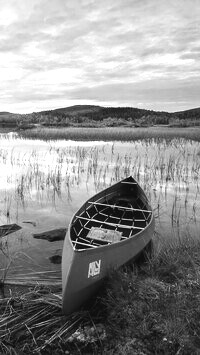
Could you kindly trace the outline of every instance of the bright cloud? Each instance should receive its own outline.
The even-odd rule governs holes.
[[[0,0],[1,11],[0,16],[0,72],[1,82],[0,111],[29,112],[84,103],[119,106],[124,105],[162,110],[176,111],[199,106],[198,92],[199,94],[200,16],[200,2],[196,0],[114,0],[71,0],[67,1],[61,0],[10,0],[4,1]]]

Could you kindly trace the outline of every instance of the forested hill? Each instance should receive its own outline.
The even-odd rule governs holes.
[[[109,125],[107,126],[124,125],[147,126],[155,124],[163,124],[168,125],[176,122],[178,125],[180,120],[182,125],[190,124],[191,120],[195,123],[200,124],[200,108],[179,112],[172,113],[161,111],[156,111],[136,108],[128,107],[106,107],[87,105],[78,105],[69,107],[57,109],[49,111],[43,111],[38,114],[42,116],[42,120],[45,120],[49,122],[70,125],[70,124],[89,125]]]
[[[76,105],[74,106],[52,110],[38,112],[34,112],[30,114],[11,114],[7,112],[0,112],[0,123],[5,125],[14,123],[18,125],[27,125],[35,124],[67,126],[92,126],[90,127],[99,126],[118,126],[122,125],[129,126],[147,126],[160,124],[167,125],[177,125],[181,126],[194,125],[200,125],[200,108],[171,113],[162,111],[156,111],[136,108],[128,107],[105,107],[90,105]]]
[[[121,118],[126,119],[130,118],[133,119],[137,119],[146,116],[160,115],[165,116],[171,115],[166,112],[159,112],[155,111],[129,107],[106,107],[86,105],[78,105],[74,106],[47,111],[39,112],[42,114],[48,115],[71,116],[75,116],[79,117],[84,116],[96,120],[96,121],[111,117],[114,118]]]
[[[194,109],[193,109],[182,111],[172,113],[178,117],[178,118],[183,119],[190,119],[194,118],[196,119],[200,119],[200,108],[196,108]]]

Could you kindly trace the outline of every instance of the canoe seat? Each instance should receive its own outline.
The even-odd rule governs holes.
[[[111,243],[115,243],[120,241],[122,237],[122,232],[121,232],[114,230],[106,229],[104,228],[92,227],[89,232],[87,236],[89,239],[96,240],[106,241]]]

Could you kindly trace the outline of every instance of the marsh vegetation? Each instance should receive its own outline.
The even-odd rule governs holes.
[[[174,138],[183,138],[191,140],[200,141],[200,127],[190,127],[186,128],[174,127],[167,127],[160,125],[162,126],[146,127],[140,127],[136,128],[132,127],[95,127],[91,128],[87,127],[61,127],[57,126],[53,127],[48,127],[40,126],[30,130],[19,131],[18,134],[23,138],[35,139],[50,140],[59,140],[59,139],[83,141],[100,141],[98,140],[107,141],[132,141],[148,139],[163,139],[170,140]]]
[[[23,228],[16,232],[1,238],[1,281],[6,285],[15,283],[34,287],[36,282],[43,287],[58,288],[52,292],[44,291],[45,297],[37,290],[32,293],[33,299],[39,299],[44,318],[37,330],[34,322],[29,322],[25,315],[30,304],[29,310],[35,312],[30,293],[25,290],[23,296],[25,311],[16,322],[24,317],[24,323],[32,342],[27,351],[37,349],[47,351],[49,345],[54,346],[61,335],[60,353],[68,348],[67,338],[75,328],[69,324],[78,324],[78,319],[91,325],[92,321],[88,319],[88,313],[80,313],[74,323],[65,323],[66,319],[60,317],[61,307],[59,296],[61,282],[60,265],[51,261],[60,259],[62,248],[62,239],[50,244],[48,240],[37,239],[32,236],[56,228],[66,228],[73,214],[83,202],[95,193],[132,174],[144,189],[149,198],[156,217],[156,233],[154,237],[155,254],[152,260],[141,269],[135,268],[131,271],[116,275],[115,281],[108,288],[108,294],[100,300],[106,322],[108,345],[101,342],[91,347],[91,352],[103,348],[110,354],[130,353],[146,346],[147,353],[160,353],[165,349],[171,354],[184,354],[184,349],[189,343],[184,338],[198,340],[193,331],[195,325],[186,308],[192,312],[197,304],[199,285],[198,273],[199,263],[198,253],[199,247],[200,213],[200,188],[199,184],[200,168],[200,139],[198,130],[161,132],[161,127],[153,130],[142,130],[135,133],[125,130],[107,130],[87,132],[82,129],[74,133],[69,129],[63,132],[52,129],[31,131],[32,139],[27,130],[25,139],[16,134],[2,134],[0,152],[1,185],[0,200],[0,218],[1,224],[15,223]],[[1,333],[4,347],[10,336],[5,331],[5,320],[13,312],[19,314],[20,295],[14,295],[12,286],[6,286],[9,293],[5,297],[9,307],[5,309],[5,301],[2,301],[3,313]],[[45,328],[49,324],[47,305],[53,305],[57,317],[51,334],[53,340],[45,343],[47,335]],[[170,306],[168,316],[165,320],[165,326],[161,327],[161,319],[164,313],[163,307],[167,301]],[[177,306],[177,321],[171,316],[175,302]],[[137,298],[138,292],[142,298],[148,288],[150,293],[147,300]],[[130,333],[123,341],[123,327]],[[172,337],[176,322],[180,330]],[[9,334],[14,336],[19,330],[16,326]],[[116,325],[114,334],[110,327],[114,321]],[[189,302],[192,290],[194,294],[189,309]],[[130,316],[129,324],[125,320],[128,311]],[[120,340],[117,345],[112,342],[112,338]],[[59,333],[60,327],[64,327],[63,334]],[[156,316],[160,317],[156,326],[155,322]],[[155,349],[149,338],[154,339]],[[163,274],[170,275],[168,279]]]

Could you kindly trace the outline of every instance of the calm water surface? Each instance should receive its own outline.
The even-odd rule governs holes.
[[[13,223],[17,223],[22,228],[18,231],[0,239],[0,258],[1,277],[10,280],[27,281],[41,280],[41,282],[60,282],[61,277],[60,266],[60,259],[63,241],[51,242],[34,238],[33,234],[59,228],[66,228],[73,214],[91,195],[132,174],[136,178],[150,199],[156,218],[156,230],[159,234],[159,241],[180,236],[184,233],[189,233],[199,238],[200,222],[200,192],[199,188],[200,176],[200,143],[181,139],[168,142],[164,140],[155,140],[131,142],[93,142],[59,141],[23,140],[11,134],[0,134],[0,225]]]

